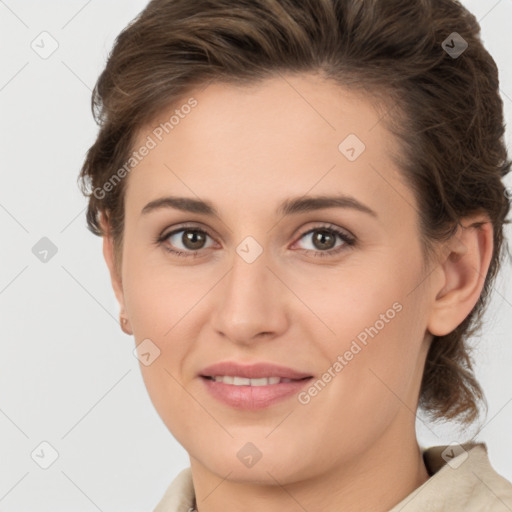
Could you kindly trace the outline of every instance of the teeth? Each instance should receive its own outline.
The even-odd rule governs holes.
[[[259,386],[272,385],[277,384],[283,382],[290,382],[293,380],[289,379],[276,377],[262,378],[256,378],[252,379],[239,377],[235,376],[215,376],[211,379],[217,382],[222,382],[228,384],[239,386],[247,385],[254,386]]]

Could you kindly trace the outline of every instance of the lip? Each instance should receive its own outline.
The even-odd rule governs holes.
[[[258,410],[266,408],[276,403],[291,397],[299,392],[302,388],[310,383],[313,377],[295,381],[262,386],[240,385],[234,385],[213,381],[201,375],[200,379],[204,384],[206,388],[213,397],[223,403],[233,408],[245,410]]]
[[[248,365],[241,365],[234,362],[227,361],[206,367],[198,375],[208,391],[214,398],[231,407],[244,410],[259,410],[291,397],[297,393],[310,382],[313,376],[287,367],[264,362]],[[278,377],[294,380],[290,382],[281,382],[277,384],[261,386],[241,385],[242,386],[213,381],[207,377],[228,375],[249,378]]]
[[[248,365],[244,365],[231,361],[224,361],[207,367],[200,371],[199,375],[204,377],[207,376],[211,377],[216,376],[237,376],[247,378],[277,377],[297,380],[313,376],[287,367],[265,362],[261,362]]]

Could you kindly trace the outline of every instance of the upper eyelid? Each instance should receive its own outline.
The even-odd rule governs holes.
[[[347,237],[354,238],[356,237],[353,234],[345,228],[337,226],[331,223],[325,223],[322,225],[313,226],[303,231],[299,231],[298,236],[302,237],[306,234],[308,234],[313,231],[322,229],[335,231],[339,231],[347,236]]]
[[[171,229],[167,232],[164,231],[160,238],[162,239],[166,239],[172,235],[174,235],[183,231],[197,231],[202,232],[209,236],[210,238],[214,239],[216,238],[209,229],[200,226],[194,225],[186,225]]]

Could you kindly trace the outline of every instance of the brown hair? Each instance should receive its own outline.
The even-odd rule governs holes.
[[[503,229],[511,205],[502,180],[511,168],[503,138],[505,129],[497,66],[480,39],[480,27],[475,17],[456,0],[153,0],[120,34],[93,91],[92,112],[101,130],[88,152],[80,174],[82,190],[89,198],[87,220],[90,231],[103,236],[99,216],[104,214],[116,246],[116,261],[119,269],[123,236],[125,179],[112,184],[114,173],[128,161],[138,132],[157,116],[184,97],[191,90],[212,81],[250,85],[282,73],[316,72],[346,88],[365,92],[368,98],[381,99],[384,110],[382,121],[400,143],[401,154],[393,157],[416,197],[420,218],[420,236],[427,262],[434,253],[435,242],[448,240],[456,231],[462,218],[476,212],[486,212],[493,225],[494,251],[481,296],[472,311],[460,325],[446,336],[434,337],[426,361],[418,403],[431,419],[456,419],[468,425],[479,415],[478,401],[487,401],[474,375],[468,339],[479,329],[492,284],[500,267],[504,240]],[[454,47],[454,31],[469,45],[460,56],[451,55],[442,43],[447,39],[449,48]]]

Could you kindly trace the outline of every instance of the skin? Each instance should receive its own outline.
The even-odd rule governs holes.
[[[128,175],[125,199],[125,226],[120,276],[115,271],[112,239],[108,230],[104,238],[104,254],[125,322],[122,330],[133,335],[137,344],[148,338],[160,349],[160,356],[141,370],[151,400],[168,429],[189,454],[199,512],[242,511],[387,511],[428,479],[415,432],[415,416],[425,359],[432,335],[446,335],[464,320],[479,298],[492,253],[492,225],[461,229],[440,251],[438,261],[423,271],[416,202],[388,155],[398,146],[379,121],[381,115],[368,100],[311,74],[272,78],[250,89],[218,83],[190,93],[199,103]],[[246,363],[266,361],[288,366],[320,378],[363,330],[371,326],[397,301],[403,308],[398,312],[306,406],[293,397],[260,411],[239,411],[212,399],[197,373],[205,366],[228,359]],[[350,208],[328,208],[282,217],[274,210],[289,197],[335,193],[349,194],[378,213],[377,218]],[[218,217],[165,208],[141,215],[141,210],[149,202],[171,194],[211,201],[219,211]],[[158,245],[154,239],[181,227],[185,221],[209,232],[197,258],[175,256],[163,249],[165,245],[193,253],[180,233]],[[334,251],[345,244],[337,235],[325,248],[306,232],[328,223],[357,237],[356,245],[329,257],[314,257],[313,252]],[[352,132],[367,145],[365,151],[352,163],[338,149],[339,143]],[[235,250],[247,236],[252,236],[264,251],[253,263],[247,263]],[[236,453],[251,441],[263,455],[251,468],[241,463]],[[158,123],[169,118],[175,107],[140,132],[136,147],[140,146]],[[483,215],[463,220],[464,227],[477,220],[489,220]]]

